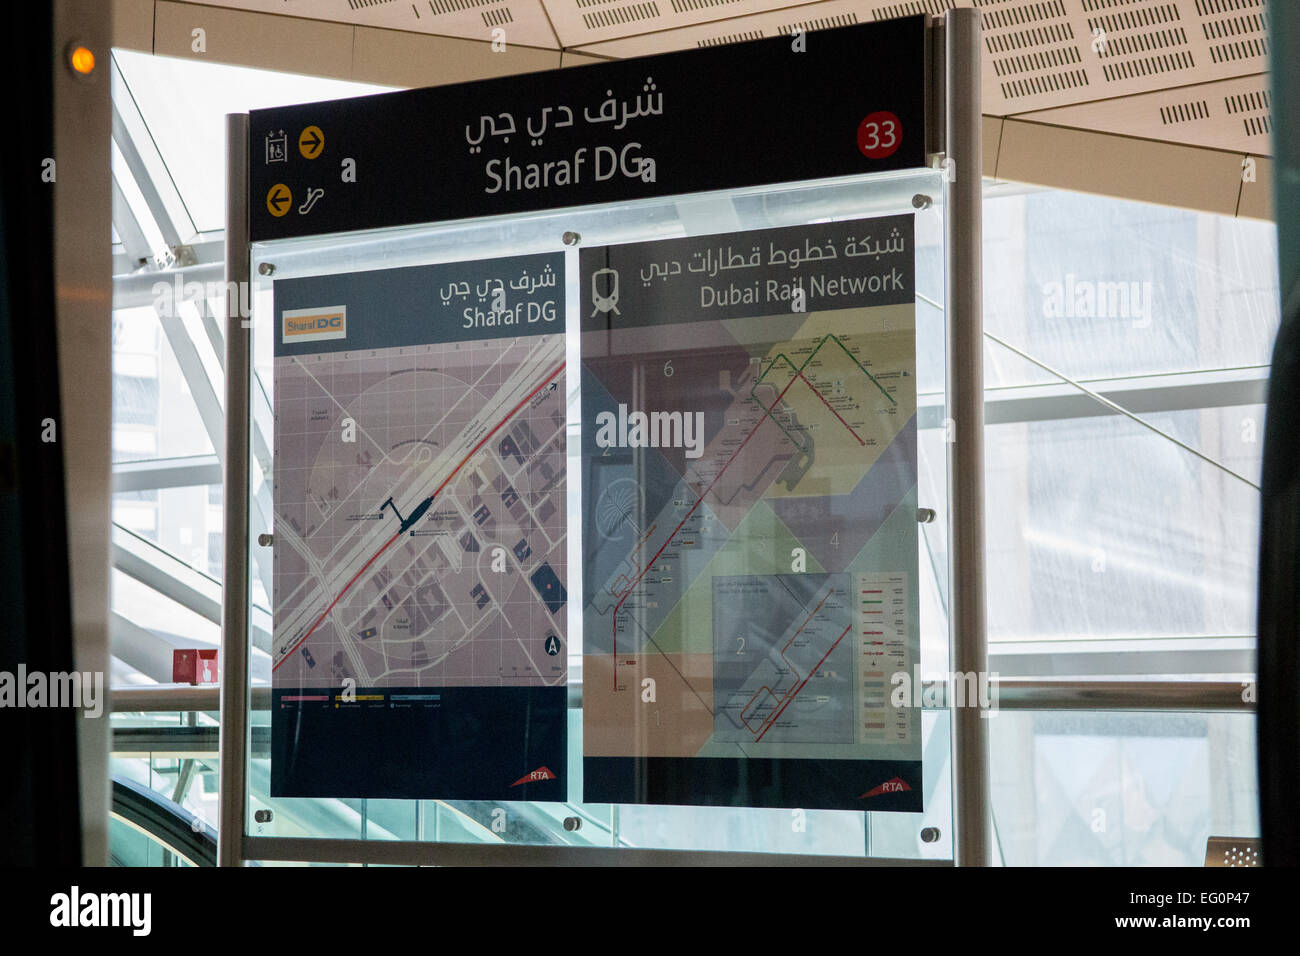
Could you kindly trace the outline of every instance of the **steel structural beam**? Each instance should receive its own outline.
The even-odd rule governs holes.
[[[131,686],[114,688],[112,705],[116,713],[186,712],[191,711],[217,714],[220,706],[220,685],[161,684],[150,686]],[[251,709],[265,711],[271,708],[270,686],[258,685],[250,689]]]
[[[779,866],[850,867],[949,866],[951,861],[838,856],[686,850],[660,850],[623,847],[538,846],[499,844],[475,844],[299,838],[245,837],[242,850],[245,860],[300,862],[351,862],[378,865],[504,866]]]
[[[1241,681],[1129,679],[1002,678],[999,683],[999,709],[1009,711],[1067,710],[1191,713],[1217,711],[1253,712],[1256,702],[1243,696]],[[112,712],[117,713],[196,712],[216,713],[219,708],[219,685],[162,684],[150,686],[120,687],[112,689]],[[271,707],[270,686],[257,684],[250,689],[251,710],[266,711]],[[945,709],[941,696],[925,709]],[[938,686],[936,682],[926,680],[925,687]]]
[[[113,463],[113,493],[221,484],[222,476],[220,461],[215,454],[165,459],[150,459],[139,461]]]
[[[1135,414],[1156,414],[1167,412],[1264,404],[1269,372],[1267,365],[1242,368],[1181,373],[1156,374],[1138,377],[1084,381],[1080,383]],[[1067,383],[1051,383],[985,389],[984,397],[985,425],[993,425],[1117,415],[1114,410]],[[943,411],[942,395],[919,395],[918,428],[935,429],[942,427]]]
[[[215,581],[149,542],[116,525],[112,528],[112,565],[143,584],[214,623],[220,623],[220,587]]]
[[[152,217],[169,249],[174,250],[197,233],[197,229],[171,176],[152,175],[150,167],[161,173],[166,170],[166,164],[155,143],[116,62],[110,59],[111,85],[113,89],[112,124],[112,137],[141,193]]]
[[[153,251],[118,181],[116,173],[112,177],[112,222],[121,242],[123,250],[122,254],[129,263],[136,263],[149,260],[152,256]]]
[[[176,645],[163,637],[131,621],[119,613],[113,612],[110,619],[110,631],[113,656],[151,679],[162,682],[170,680],[172,675],[172,651]]]
[[[199,759],[215,761],[219,750],[219,727],[211,725],[199,726],[164,726],[114,727],[112,735],[112,752],[114,757],[154,757]],[[251,753],[254,758],[266,759],[270,754],[270,727],[258,726],[251,729]]]
[[[225,425],[226,413],[200,357],[194,340],[179,314],[162,315],[157,316],[186,382],[208,437],[219,459],[225,446]],[[259,521],[267,528],[271,527],[272,514],[269,488],[263,483],[252,500]],[[254,449],[261,453],[256,456],[259,466],[269,469],[270,449],[258,428],[254,435]],[[257,562],[256,569],[267,594],[273,593],[270,562]],[[198,318],[202,322],[202,309]]]
[[[111,532],[112,566],[148,587],[215,624],[221,624],[222,585],[214,579],[192,567],[159,547],[114,523]],[[254,607],[255,623],[252,630],[254,647],[265,652],[270,653],[270,614],[261,608]]]
[[[141,194],[148,209],[150,217],[157,226],[169,250],[175,250],[182,244],[180,232],[147,169],[137,146],[128,132],[124,122],[115,104],[113,111],[113,141],[124,159],[130,174]]]

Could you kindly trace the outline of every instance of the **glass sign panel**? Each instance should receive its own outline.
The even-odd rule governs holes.
[[[580,252],[584,643],[584,797],[586,802],[921,810],[920,707],[893,698],[919,663],[915,314],[912,216],[906,215],[588,248]]]

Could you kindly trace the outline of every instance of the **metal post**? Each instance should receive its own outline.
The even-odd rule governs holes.
[[[984,568],[982,265],[982,185],[980,19],[976,8],[949,10],[946,22],[946,149],[949,178],[945,208],[946,257],[947,387],[951,428],[948,460],[950,499],[949,527],[951,671],[981,676],[980,687],[987,674]],[[991,862],[987,722],[977,700],[952,706],[952,773],[954,824],[954,860],[958,865],[985,866]]]
[[[52,156],[58,156],[58,188],[48,187],[52,233],[23,236],[34,255],[41,244],[53,257],[54,316],[54,339],[57,351],[59,416],[57,438],[62,460],[70,608],[62,609],[71,625],[71,659],[66,663],[84,674],[110,674],[110,571],[112,390],[111,261],[103,237],[111,222],[110,107],[107,70],[101,65],[89,76],[76,75],[66,63],[71,42],[93,51],[97,61],[107,64],[112,37],[108,19],[94,0],[62,0],[42,6],[53,43],[45,69],[53,84]],[[86,866],[106,866],[109,859],[110,731],[108,719],[91,719],[83,709],[76,717],[77,750],[74,767],[60,767],[79,779],[81,862]],[[27,622],[31,642],[54,654],[55,633],[37,632],[34,619]],[[21,150],[20,142],[41,141],[37,128],[9,134],[4,149]],[[60,775],[35,782],[71,800]],[[37,555],[16,553],[17,544],[6,537],[4,545],[18,562],[37,561]],[[37,846],[65,846],[51,834],[40,833]],[[44,862],[72,863],[60,853]],[[23,128],[19,117],[11,114],[10,128]],[[38,317],[15,315],[14,321],[38,321]],[[77,830],[72,820],[62,820],[68,832]],[[44,738],[33,746],[49,746]],[[29,42],[42,34],[31,32]]]
[[[226,208],[225,277],[227,293],[225,368],[225,422],[222,626],[220,649],[221,686],[220,693],[218,865],[237,866],[242,864],[246,801],[246,765],[248,741],[249,561],[250,331],[241,314],[241,290],[250,288],[250,251],[247,171],[248,161],[249,120],[247,114],[226,115]]]

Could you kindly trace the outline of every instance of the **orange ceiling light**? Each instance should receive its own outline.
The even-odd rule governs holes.
[[[95,67],[95,56],[90,49],[82,45],[74,45],[69,52],[69,63],[74,72],[80,75],[86,76],[92,73]]]

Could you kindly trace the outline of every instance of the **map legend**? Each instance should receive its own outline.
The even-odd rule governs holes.
[[[911,678],[912,661],[908,652],[907,575],[902,572],[874,572],[854,574],[858,650],[856,660],[858,679],[858,743],[905,744],[911,741],[910,707],[895,707],[891,701],[891,692],[894,688],[893,675],[901,673]]]

